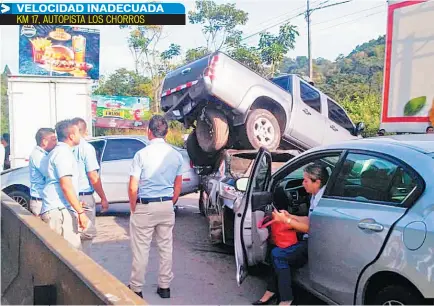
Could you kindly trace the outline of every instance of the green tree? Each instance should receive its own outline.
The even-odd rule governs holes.
[[[148,78],[140,75],[134,71],[132,71],[122,68],[117,70],[107,78],[103,78],[100,82],[98,87],[93,94],[98,95],[133,96],[152,96],[152,89],[148,86],[152,81]]]
[[[356,96],[351,99],[347,98],[342,100],[340,104],[341,104],[348,113],[353,122],[364,122],[365,126],[364,137],[374,136],[377,132],[380,124],[381,104],[381,100],[380,96],[376,95],[366,95],[362,97]]]
[[[142,73],[150,77],[152,90],[152,107],[154,112],[160,112],[160,93],[163,80],[166,73],[173,68],[172,59],[180,54],[181,50],[180,46],[175,44],[171,44],[168,50],[160,51],[159,52],[158,47],[162,37],[163,31],[163,26],[157,25],[149,25],[145,26],[120,26],[121,29],[129,29],[128,45],[133,56],[137,73]]]
[[[229,56],[243,64],[251,69],[256,72],[264,76],[267,74],[267,69],[262,65],[262,61],[261,56],[259,50],[255,47],[250,47],[246,45],[239,45],[232,49],[228,52]]]
[[[7,77],[6,73],[2,73],[0,77],[1,81],[0,86],[1,86],[0,90],[1,94],[1,133],[9,133],[9,109],[7,91],[8,88],[7,83]]]
[[[135,68],[136,73],[139,73],[143,67],[143,60],[145,57],[148,62],[158,43],[162,35],[163,27],[154,25],[138,26],[131,26],[121,25],[120,28],[129,30],[129,35],[127,39],[129,49],[133,57]]]
[[[211,0],[197,0],[195,3],[195,10],[188,13],[188,17],[191,24],[202,24],[202,31],[206,40],[206,50],[220,50],[231,37],[240,33],[237,29],[238,26],[247,24],[248,18],[248,13],[242,10],[236,8],[235,4],[231,3],[223,4],[217,4]]]
[[[268,32],[261,33],[260,35],[259,46],[258,46],[262,60],[266,65],[270,65],[270,75],[274,76],[278,67],[289,50],[294,49],[295,39],[299,34],[295,26],[290,24],[291,23],[286,23],[280,27],[278,35],[273,35]]]
[[[161,51],[160,58],[164,60],[169,60],[169,61],[175,57],[180,55],[181,51],[181,47],[179,45],[171,43],[168,49],[162,52]]]
[[[196,48],[190,49],[186,51],[185,58],[185,63],[189,63],[194,61],[207,55],[211,53],[212,52],[205,47],[198,47]]]

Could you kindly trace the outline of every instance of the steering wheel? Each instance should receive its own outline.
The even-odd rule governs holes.
[[[285,189],[281,186],[277,187],[279,188],[276,188],[274,193],[273,194],[273,199],[274,205],[277,209],[282,210],[289,210],[287,209],[293,206],[293,197],[288,195]]]

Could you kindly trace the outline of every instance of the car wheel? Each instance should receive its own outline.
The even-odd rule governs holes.
[[[251,146],[255,149],[259,149],[260,147],[264,147],[269,150],[274,150],[278,148],[280,143],[281,137],[281,133],[279,124],[276,118],[272,113],[267,110],[263,109],[254,109],[248,114],[245,126],[245,131],[248,140]]]
[[[18,203],[24,208],[29,210],[30,206],[30,195],[23,191],[19,190],[15,190],[8,193],[8,196]]]
[[[229,127],[226,116],[220,111],[212,108],[205,108],[201,115],[197,118],[197,129],[196,127],[198,143],[204,152],[213,153],[220,150],[225,147],[228,142],[229,136]]]
[[[379,291],[373,299],[371,305],[420,305],[424,304],[424,300],[420,293],[412,288],[407,287],[400,285],[391,285],[386,287]]]
[[[196,129],[188,136],[186,143],[187,152],[190,158],[194,165],[199,166],[214,166],[218,156],[218,153],[208,153],[204,151],[203,151],[198,142]]]

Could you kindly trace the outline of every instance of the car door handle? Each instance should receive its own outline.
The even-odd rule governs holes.
[[[384,227],[384,226],[374,221],[369,222],[369,220],[363,220],[358,223],[358,227],[361,229],[371,230],[372,231],[379,232],[383,231]]]
[[[303,112],[307,115],[311,115],[311,114],[308,109],[303,109]]]
[[[336,132],[337,131],[339,130],[333,125],[330,125],[330,127],[332,130]]]

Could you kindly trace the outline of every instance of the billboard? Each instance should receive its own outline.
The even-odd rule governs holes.
[[[92,105],[92,113],[95,127],[110,128],[136,128],[143,129],[147,128],[147,123],[146,119],[147,113],[150,109],[150,99],[147,97],[112,96],[103,95],[94,95],[91,97]]]
[[[384,74],[384,82],[382,112],[380,129],[384,129],[389,132],[425,133],[427,126],[434,123],[434,89],[433,85],[434,71],[431,67],[434,63],[434,27],[430,24],[434,17],[434,1],[389,1],[387,30],[386,35],[386,52]]]
[[[79,27],[50,25],[20,25],[19,30],[19,74],[50,76],[63,76],[86,77],[93,79],[99,79],[100,37],[99,30]]]

